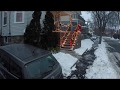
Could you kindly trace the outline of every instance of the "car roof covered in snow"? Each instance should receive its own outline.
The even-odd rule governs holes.
[[[25,64],[35,60],[35,59],[40,58],[46,55],[51,54],[51,52],[49,52],[49,51],[38,48],[31,45],[25,44],[9,44],[11,45],[2,46],[0,47],[0,51],[5,52],[15,58],[17,60],[13,60],[17,63],[18,62],[22,64]]]

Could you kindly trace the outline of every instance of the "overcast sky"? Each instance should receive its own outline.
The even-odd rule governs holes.
[[[91,14],[89,12],[85,11],[81,11],[82,15],[81,15],[85,20],[86,21],[90,20],[91,22]]]

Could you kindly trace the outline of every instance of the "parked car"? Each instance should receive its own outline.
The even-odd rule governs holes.
[[[0,79],[61,79],[63,77],[62,70],[62,69],[59,63],[56,59],[52,54],[51,52],[35,47],[31,45],[23,44],[11,44],[9,45],[1,46],[0,49]]]
[[[113,33],[113,38],[116,39],[120,39],[120,34],[115,33],[114,35]]]

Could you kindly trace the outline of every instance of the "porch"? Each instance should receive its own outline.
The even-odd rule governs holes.
[[[72,23],[72,14],[75,12],[71,12],[67,11],[69,12],[65,11],[52,11],[52,12],[54,16],[54,21],[56,22],[54,22],[56,29],[52,32],[55,33],[58,35],[59,35],[60,39],[59,37],[59,41],[58,46],[62,49],[64,49],[73,50],[75,45],[76,45],[77,39],[78,41],[78,36],[80,37],[80,35],[79,35],[80,33],[78,34],[78,31],[77,34],[73,31],[75,30],[77,26],[73,26]],[[62,16],[68,16],[69,18],[70,23],[67,25],[63,25],[61,22],[60,17]],[[70,44],[71,40],[72,38],[72,44]],[[79,38],[80,41],[79,41],[81,45],[81,41]]]

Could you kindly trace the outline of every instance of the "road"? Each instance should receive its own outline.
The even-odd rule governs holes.
[[[107,54],[108,52],[109,59],[113,66],[113,67],[117,72],[120,78],[120,40],[116,40],[109,38],[105,38],[104,36],[104,42],[106,42]]]

